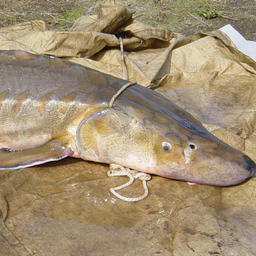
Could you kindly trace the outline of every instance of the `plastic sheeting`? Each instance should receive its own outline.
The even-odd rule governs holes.
[[[106,174],[109,166],[70,158],[59,161],[17,171],[1,171],[0,176],[0,255],[39,255],[161,255],[180,256],[189,255],[233,255],[256,255],[255,239],[256,235],[256,180],[252,179],[242,185],[226,188],[219,188],[208,186],[189,186],[184,182],[175,181],[155,176],[149,183],[150,195],[145,200],[135,203],[127,203],[115,198],[109,193],[109,189],[125,182],[125,178],[109,178]],[[43,21],[33,21],[10,27],[0,29],[0,49],[21,49],[34,53],[58,56],[121,78],[123,74],[120,47],[120,36],[123,40],[125,65],[127,69],[127,79],[155,89],[195,116],[211,131],[218,137],[249,155],[256,161],[256,135],[255,131],[256,119],[255,115],[256,62],[237,50],[231,40],[220,31],[214,31],[208,34],[199,34],[186,38],[166,30],[153,28],[132,19],[132,15],[117,1],[103,1],[97,17],[81,17],[68,32],[48,31]],[[142,188],[139,182],[121,192],[132,197],[141,194]]]

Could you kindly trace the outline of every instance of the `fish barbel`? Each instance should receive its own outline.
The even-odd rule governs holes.
[[[46,56],[36,55],[21,51],[0,51],[0,170],[17,169],[57,160],[70,156],[96,162],[121,165],[142,172],[158,175],[169,178],[203,184],[222,186],[238,184],[255,175],[256,165],[248,156],[219,140],[205,129],[199,121],[155,91],[136,84],[128,86],[122,91],[127,81],[57,58]],[[115,94],[116,98],[112,100]]]

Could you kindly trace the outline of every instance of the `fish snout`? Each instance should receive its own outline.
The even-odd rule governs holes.
[[[248,171],[250,176],[248,177],[256,177],[256,166],[255,162],[250,159],[247,155],[244,155],[243,157],[245,161],[245,165],[247,166],[245,166]]]
[[[251,177],[256,177],[256,163],[249,157],[240,151],[234,149],[222,144],[215,145],[215,147],[209,147],[206,149],[200,145],[195,152],[195,156],[191,157],[191,162],[187,164],[188,169],[187,174],[190,173],[194,176],[188,177],[188,180],[196,183],[212,185],[219,186],[229,186],[239,184],[243,182]]]

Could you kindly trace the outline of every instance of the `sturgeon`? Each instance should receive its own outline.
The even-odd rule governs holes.
[[[116,164],[139,171],[173,179],[218,186],[227,186],[240,183],[255,175],[256,165],[248,156],[219,140],[205,129],[199,121],[155,91],[136,84],[127,86],[127,81],[54,57],[37,55],[21,51],[0,51],[0,170],[23,168],[61,159],[69,156],[91,161],[110,164]]]

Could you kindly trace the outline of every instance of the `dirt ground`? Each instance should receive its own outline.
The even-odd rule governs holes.
[[[123,2],[134,14],[135,18],[145,23],[164,28],[187,35],[202,31],[204,32],[214,30],[226,24],[230,23],[244,35],[247,39],[256,40],[256,1],[254,0],[160,0],[128,0]],[[68,29],[79,16],[83,14],[95,14],[102,0],[18,0],[0,0],[0,27],[35,19],[41,19],[47,22],[49,29],[62,30]]]

